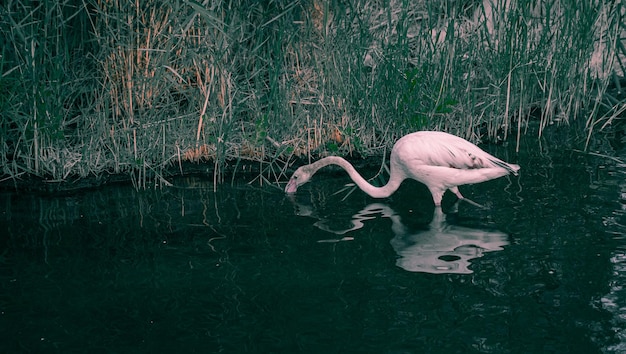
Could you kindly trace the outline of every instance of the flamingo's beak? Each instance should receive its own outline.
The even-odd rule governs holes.
[[[296,180],[293,178],[291,178],[285,188],[285,193],[290,194],[292,194],[296,192],[298,188],[298,186]]]

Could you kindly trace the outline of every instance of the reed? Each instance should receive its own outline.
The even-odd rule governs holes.
[[[578,1],[574,0],[524,2],[505,0],[433,2],[353,0],[345,2],[307,1],[190,1],[144,0],[140,2],[100,0],[45,2],[18,0],[0,4],[0,88],[0,156],[2,167],[0,180],[31,174],[56,181],[108,174],[128,174],[137,188],[166,185],[170,173],[185,173],[185,162],[206,164],[216,186],[225,180],[226,166],[236,173],[246,160],[259,165],[256,181],[273,184],[282,179],[295,157],[307,161],[329,154],[383,155],[399,136],[420,129],[444,130],[474,141],[518,139],[529,124],[539,124],[539,135],[548,126],[584,119],[587,137],[615,123],[624,114],[623,98],[609,89],[622,81],[626,54],[623,25],[626,9],[621,2]]]

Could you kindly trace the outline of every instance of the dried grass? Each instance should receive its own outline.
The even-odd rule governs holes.
[[[211,163],[215,185],[224,180],[224,166],[245,160],[258,162],[261,172],[256,180],[269,183],[281,180],[290,161],[297,156],[308,160],[328,154],[383,155],[398,137],[419,129],[445,130],[475,141],[519,138],[536,119],[541,129],[554,124],[567,124],[577,118],[586,119],[587,136],[614,123],[624,112],[624,101],[606,89],[624,75],[625,42],[624,29],[625,6],[619,2],[538,0],[528,3],[505,0],[485,0],[481,2],[425,2],[357,0],[341,3],[292,1],[255,2],[239,1],[194,2],[89,0],[76,6],[73,1],[39,2],[21,0],[2,3],[1,10],[2,54],[0,61],[0,86],[11,88],[0,95],[0,155],[3,178],[31,174],[57,180],[107,173],[129,174],[137,187],[166,184],[165,170],[173,166],[183,172],[183,162]]]

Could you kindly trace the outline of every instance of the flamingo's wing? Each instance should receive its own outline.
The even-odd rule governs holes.
[[[459,169],[475,169],[501,167],[515,174],[519,168],[519,166],[507,163],[489,154],[470,142],[456,136],[444,133],[436,132],[421,132],[415,134],[412,139],[407,139],[398,146],[397,153],[406,157],[412,156],[407,160],[421,160],[422,164],[433,166],[449,167]]]

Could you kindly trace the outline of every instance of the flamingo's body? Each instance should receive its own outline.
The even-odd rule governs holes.
[[[511,173],[516,175],[521,166],[505,162],[489,154],[473,144],[459,137],[444,132],[428,131],[422,131],[409,134],[403,137],[396,142],[392,150],[390,160],[390,177],[388,183],[381,187],[376,187],[368,183],[354,168],[351,164],[341,157],[330,156],[299,168],[294,172],[285,189],[285,193],[295,193],[299,186],[309,181],[312,176],[321,168],[331,164],[335,164],[345,169],[357,186],[371,197],[378,198],[385,198],[394,193],[405,179],[410,178],[425,184],[431,192],[435,205],[441,205],[442,196],[446,190],[450,190],[460,199],[464,199],[458,189],[459,185],[478,183],[501,177]]]

